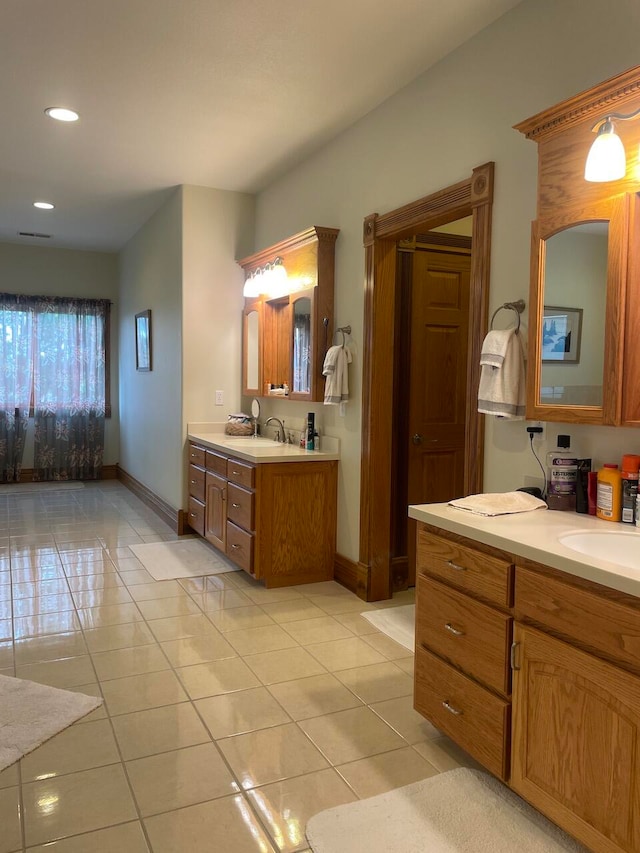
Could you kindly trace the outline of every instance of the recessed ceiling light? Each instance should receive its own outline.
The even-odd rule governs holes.
[[[55,205],[49,202],[43,201],[35,201],[33,204],[34,207],[45,210],[49,210],[54,209]]]
[[[72,110],[60,107],[53,107],[45,109],[45,114],[51,118],[59,121],[68,122],[73,122],[79,120],[79,114]]]

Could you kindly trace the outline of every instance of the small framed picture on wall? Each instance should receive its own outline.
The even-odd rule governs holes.
[[[136,371],[151,371],[152,367],[151,352],[151,310],[149,309],[135,315],[135,333],[136,355]]]

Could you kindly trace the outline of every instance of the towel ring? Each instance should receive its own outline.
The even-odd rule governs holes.
[[[339,332],[342,334],[342,345],[344,349],[346,342],[346,335],[351,335],[351,324],[343,327],[339,327],[335,330],[334,335]]]
[[[511,310],[516,313],[517,321],[516,333],[519,333],[521,322],[521,315],[524,310],[526,304],[524,300],[522,299],[513,302],[506,302],[497,308],[492,315],[490,323],[490,329],[493,329],[493,323],[496,316],[501,310]]]

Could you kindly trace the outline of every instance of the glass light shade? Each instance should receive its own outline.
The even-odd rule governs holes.
[[[268,271],[268,293],[271,298],[276,298],[284,295],[289,292],[289,284],[286,269],[280,260],[269,266]]]
[[[245,280],[243,292],[243,296],[251,298],[260,296],[262,293],[262,288],[261,284],[262,274],[258,271],[256,271]]]
[[[624,177],[626,172],[626,157],[622,141],[616,133],[612,122],[606,121],[599,130],[597,135],[590,149],[585,166],[585,180],[592,182],[603,182],[617,180]]]

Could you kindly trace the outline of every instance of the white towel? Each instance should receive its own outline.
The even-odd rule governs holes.
[[[525,512],[540,509],[547,509],[546,502],[528,493],[519,491],[502,493],[489,493],[472,495],[448,502],[450,506],[476,514],[490,516]]]
[[[340,405],[340,415],[345,416],[345,405],[349,398],[348,375],[348,365],[353,360],[349,349],[341,345],[337,345],[329,348],[326,354],[323,366],[323,374],[326,378],[325,385],[324,405]]]
[[[481,371],[478,394],[478,412],[513,420],[523,419],[525,415],[525,367],[522,334],[517,334],[515,329],[490,331],[483,342],[481,357]]]

